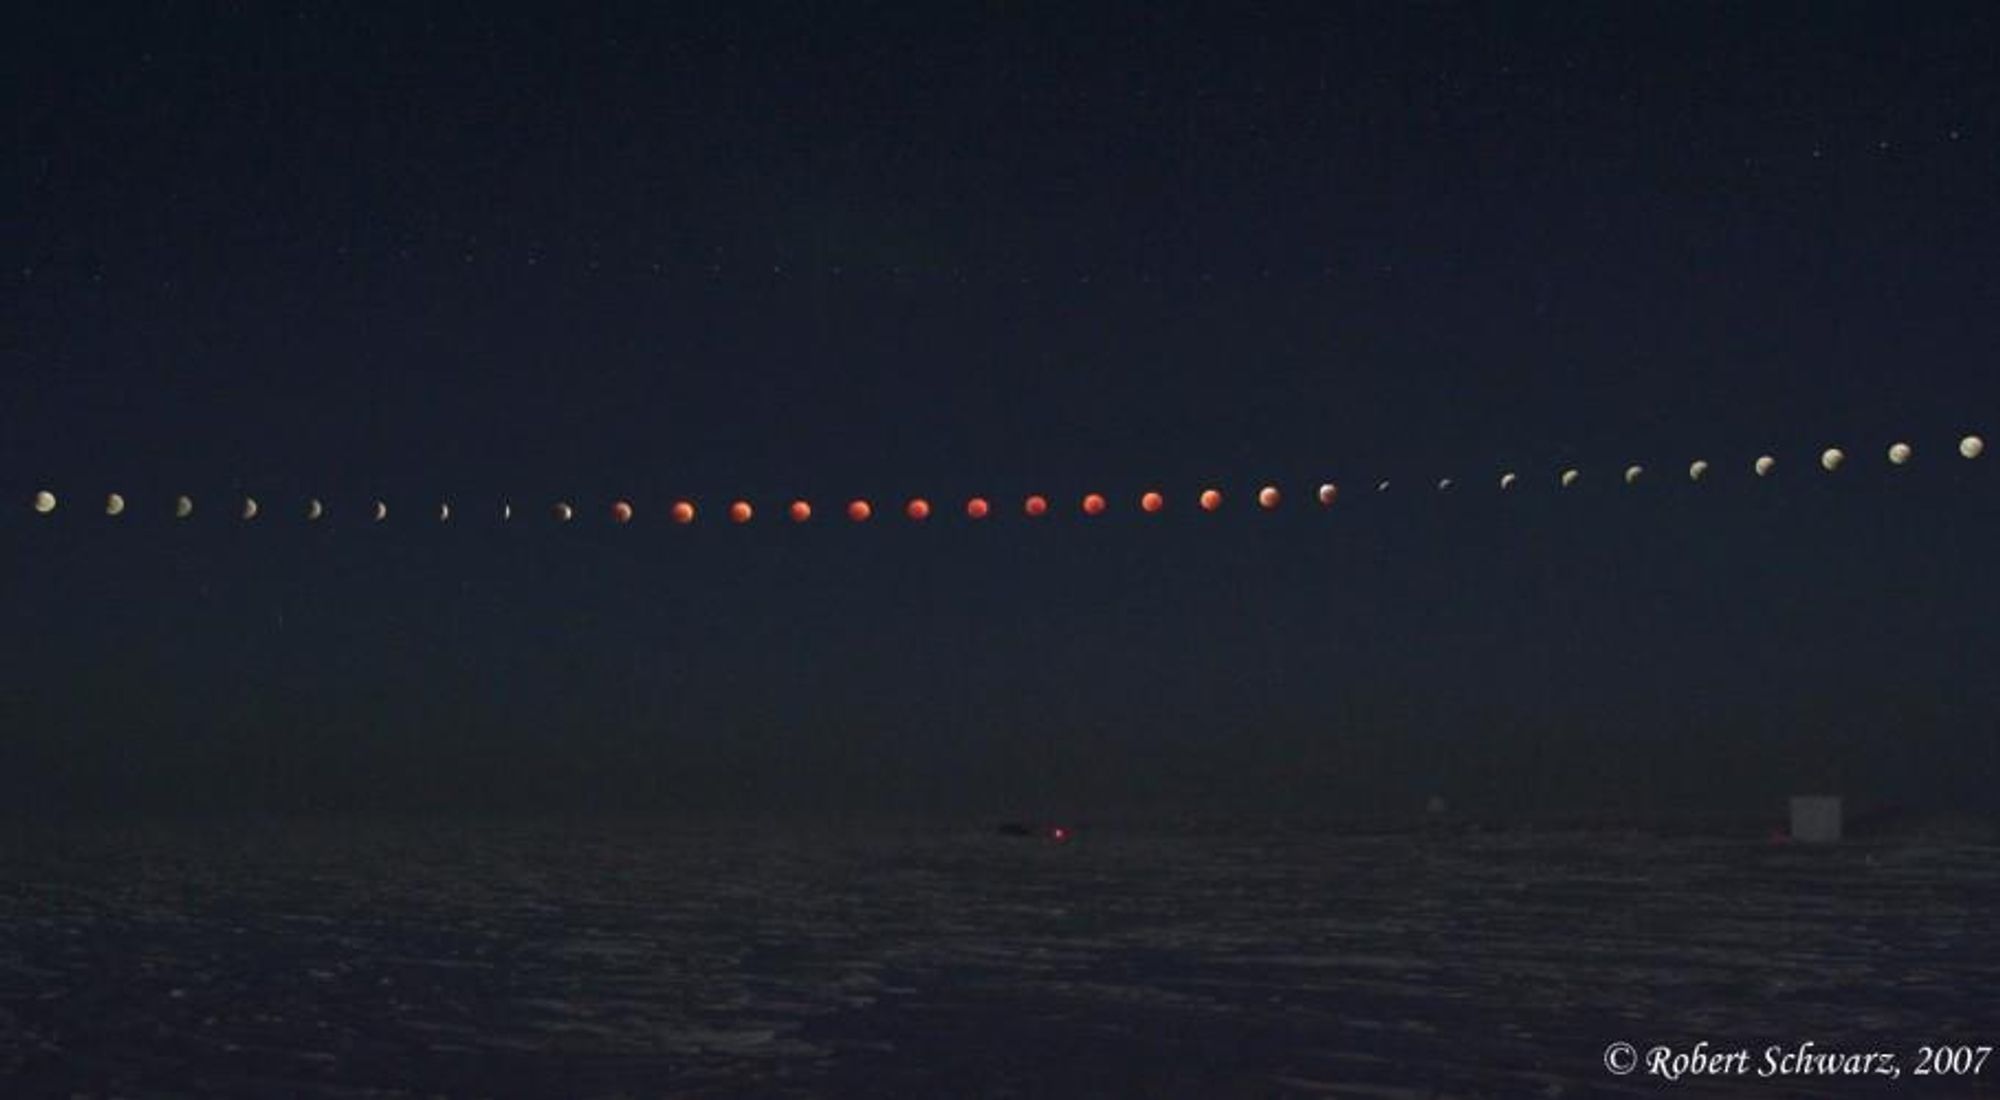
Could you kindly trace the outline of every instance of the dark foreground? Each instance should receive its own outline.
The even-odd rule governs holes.
[[[1747,841],[1582,833],[1359,837],[1289,832],[1092,831],[1061,845],[990,832],[701,830],[633,825],[406,825],[17,831],[0,857],[0,1091],[11,1095],[500,1096],[1539,1096],[1713,1094],[2000,1095],[2000,1064],[1948,1080],[1915,1076],[1922,1045],[2000,1044],[2000,848],[1928,842],[1812,850]],[[1606,1072],[1606,1046],[1752,1049],[1752,1076],[1662,1081]],[[1754,1077],[1765,1046],[1893,1053],[1902,1078]]]

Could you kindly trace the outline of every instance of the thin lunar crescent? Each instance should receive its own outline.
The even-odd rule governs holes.
[[[1629,486],[1636,485],[1644,473],[1644,469],[1641,465],[1635,464],[1628,467],[1624,474],[1624,481]]]
[[[33,500],[33,507],[37,513],[45,515],[52,513],[57,508],[57,499],[53,493],[47,490],[39,490]]]
[[[194,502],[189,496],[181,495],[176,498],[174,510],[175,519],[185,519],[191,516],[194,510]]]
[[[106,515],[115,517],[122,515],[126,507],[126,501],[120,493],[112,492],[106,497],[105,511]]]
[[[245,497],[240,517],[246,521],[255,519],[259,513],[259,506],[255,497]]]
[[[1694,482],[1699,482],[1704,478],[1709,468],[1709,463],[1704,460],[1696,460],[1689,465],[1688,472],[1689,479]]]
[[[1499,481],[1499,486],[1502,491],[1510,490],[1518,479],[1514,472],[1505,472],[1501,477]]]
[[[1831,472],[1838,470],[1845,460],[1845,453],[1839,448],[1835,447],[1826,449],[1821,455],[1821,464],[1826,471]]]
[[[1888,449],[1888,459],[1894,465],[1900,466],[1908,463],[1914,454],[1910,445],[1904,442],[1897,442]]]
[[[1376,489],[1378,493],[1387,491],[1390,486],[1390,481],[1385,479],[1378,482]]]
[[[1758,477],[1764,477],[1769,476],[1775,468],[1776,464],[1775,458],[1769,455],[1764,455],[1757,458],[1752,468]]]
[[[374,505],[374,521],[381,522],[386,520],[388,513],[387,505],[383,501],[377,500]]]
[[[512,515],[511,503],[503,503],[501,513],[501,517],[503,521],[511,521]]]
[[[1985,444],[1982,438],[1977,435],[1967,435],[1960,441],[1959,450],[1962,456],[1968,460],[1978,458],[1983,453]]]
[[[1577,469],[1571,468],[1563,471],[1560,478],[1561,487],[1568,488],[1576,484],[1580,477],[1580,473]]]
[[[307,506],[306,517],[308,521],[318,521],[324,513],[322,502],[316,498],[311,498]]]
[[[451,516],[451,507],[448,502],[440,502],[438,517],[440,523],[449,522]]]

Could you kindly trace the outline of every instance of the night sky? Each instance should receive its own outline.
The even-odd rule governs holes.
[[[1227,5],[620,5],[522,16],[511,5],[165,4],[10,10],[0,31],[7,120],[0,242],[0,788],[12,813],[418,811],[1112,817],[1200,812],[1305,816],[1413,812],[1435,791],[1470,813],[1770,811],[1797,790],[1839,790],[1854,803],[1993,808],[2000,771],[2000,457],[1958,458],[1961,435],[2000,432],[2000,17],[1989,4],[1317,5],[1246,15]],[[855,495],[878,504],[866,526],[834,516]],[[939,505],[923,526],[897,514],[913,494]],[[812,524],[777,518],[794,495],[816,502]],[[974,492],[997,502],[981,525],[958,514]],[[760,508],[745,527],[719,520],[738,496]],[[1270,515],[1250,503],[1266,481],[1287,493]],[[703,508],[690,528],[666,520],[679,497]],[[1031,491],[1056,504],[1039,522],[1018,510]],[[1214,516],[1193,504],[1207,484],[1229,494]],[[1833,476],[1816,465],[1829,444],[1851,455]]]

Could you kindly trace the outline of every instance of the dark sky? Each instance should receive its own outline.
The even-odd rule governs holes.
[[[645,812],[1112,816],[1190,810],[1290,814],[1411,810],[1434,790],[1475,811],[1775,809],[1794,790],[1831,787],[1859,802],[1992,807],[2000,768],[1998,466],[1952,453],[1965,431],[2000,432],[2000,19],[1989,4],[1316,5],[1246,14],[1229,5],[632,4],[522,16],[510,5],[166,4],[10,10],[2,33],[7,121],[0,228],[0,782],[16,811],[610,808]],[[833,521],[839,500],[936,497],[932,523]],[[795,494],[830,518],[795,528],[774,515]],[[1023,493],[1050,493],[1058,513],[1033,524],[1017,514]],[[972,492],[1002,503],[981,526],[955,514]],[[714,518],[739,495],[762,508],[742,529]],[[1274,515],[1246,503],[1266,480],[1290,494]],[[664,519],[680,496],[705,507],[691,529]],[[1232,494],[1214,517],[1192,507],[1204,484]],[[1854,456],[1836,477],[1814,466],[1829,443]],[[254,525],[228,516],[245,492],[266,503]],[[1086,521],[1074,501],[1095,489],[1115,507]],[[1882,450],[1907,437],[1918,459],[1892,471]],[[1330,511],[1306,503],[1325,478],[1345,489]],[[1157,486],[1171,507],[1146,518],[1132,501]],[[64,494],[54,517],[27,507],[40,487]],[[111,489],[132,499],[127,517],[96,514]],[[297,518],[309,493],[332,508],[314,527]],[[1701,487],[1679,473],[1696,456],[1717,466]],[[359,521],[378,495],[395,510],[381,527]]]

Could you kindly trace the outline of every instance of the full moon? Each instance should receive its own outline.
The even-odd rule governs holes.
[[[1628,467],[1624,473],[1624,481],[1629,486],[1637,484],[1644,472],[1643,467],[1639,465],[1635,464]]]
[[[1222,503],[1223,498],[1221,493],[1216,489],[1210,488],[1202,491],[1198,499],[1199,507],[1206,512],[1214,512],[1218,510]]]
[[[1338,496],[1338,488],[1336,484],[1329,482],[1319,486],[1317,496],[1321,505],[1328,506],[1334,504]]]
[[[1281,498],[1280,491],[1274,486],[1267,485],[1260,489],[1257,498],[1259,506],[1267,510],[1275,509],[1280,504]]]
[[[1903,442],[1897,442],[1888,449],[1888,459],[1894,465],[1900,466],[1908,463],[1914,454],[1911,446]]]
[[[812,510],[809,502],[799,499],[792,502],[788,509],[791,519],[796,523],[805,523],[811,518]]]
[[[1083,499],[1081,505],[1083,512],[1088,515],[1095,516],[1102,514],[1107,506],[1105,498],[1099,493],[1089,493]]]
[[[1768,476],[1776,467],[1776,459],[1769,455],[1764,455],[1757,458],[1752,468],[1758,477]]]
[[[1567,488],[1573,486],[1580,478],[1580,472],[1574,468],[1563,470],[1560,479],[1560,483],[1562,487]]]
[[[988,516],[990,509],[989,501],[980,497],[973,497],[968,500],[965,507],[966,516],[974,520],[982,520]]]
[[[113,491],[106,497],[105,510],[106,515],[115,517],[121,515],[125,511],[126,503],[122,495]]]
[[[242,520],[252,520],[256,518],[259,512],[258,502],[252,497],[245,497],[241,512]]]
[[[1158,513],[1164,506],[1164,499],[1161,493],[1154,491],[1146,491],[1140,499],[1140,508],[1147,513]]]
[[[1704,460],[1696,460],[1689,465],[1688,476],[1691,481],[1698,482],[1704,478],[1709,468],[1708,462]]]
[[[1840,448],[1828,448],[1821,455],[1821,465],[1829,472],[1836,471],[1843,463],[1846,456]]]
[[[1506,472],[1499,478],[1499,488],[1504,491],[1511,489],[1517,480],[1517,475],[1512,472]]]
[[[850,502],[847,508],[847,516],[853,522],[859,523],[867,521],[872,515],[872,506],[866,499],[857,499]]]
[[[1031,495],[1025,499],[1023,506],[1024,513],[1031,517],[1040,517],[1046,513],[1048,506],[1046,498],[1040,495]]]
[[[906,514],[911,521],[921,522],[927,520],[931,514],[931,507],[928,501],[923,498],[913,498],[906,504]]]
[[[194,503],[191,498],[185,495],[179,495],[176,500],[174,508],[174,514],[177,519],[185,519],[192,515],[194,508]]]
[[[1985,446],[1982,438],[1977,435],[1966,435],[1959,444],[1959,450],[1962,456],[1967,459],[1976,459],[1982,454]]]

